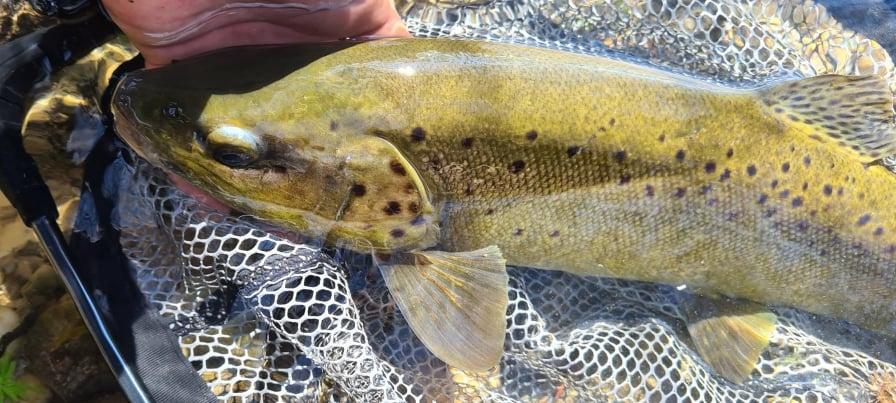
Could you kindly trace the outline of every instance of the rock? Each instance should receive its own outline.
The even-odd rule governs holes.
[[[8,307],[0,306],[0,336],[7,334],[18,326],[20,322],[20,318],[16,311]]]

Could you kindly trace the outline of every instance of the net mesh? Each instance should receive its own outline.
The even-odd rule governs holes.
[[[881,401],[896,388],[894,341],[841,322],[786,308],[775,309],[780,319],[771,341],[747,382],[736,386],[713,373],[693,350],[679,306],[687,294],[673,287],[511,267],[505,353],[499,365],[490,373],[467,373],[447,366],[432,355],[414,335],[394,303],[370,257],[343,251],[327,251],[303,242],[296,235],[272,231],[248,217],[229,216],[209,210],[171,185],[162,172],[139,161],[129,165],[121,158],[109,168],[108,182],[117,184],[119,199],[114,213],[121,229],[121,242],[136,280],[147,298],[180,337],[182,351],[221,401],[503,401],[589,400],[606,401]],[[891,78],[893,67],[887,53],[873,42],[844,28],[812,2],[752,2],[746,3],[665,1],[499,1],[398,3],[412,33],[419,36],[448,36],[522,42],[588,53],[622,52],[653,63],[732,81],[754,81],[782,74],[875,73]]]

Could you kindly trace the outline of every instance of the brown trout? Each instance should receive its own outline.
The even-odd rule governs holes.
[[[177,174],[236,209],[333,244],[376,254],[391,292],[419,338],[441,359],[463,369],[480,370],[496,364],[502,352],[507,285],[506,264],[683,286],[718,302],[697,304],[689,327],[697,350],[723,375],[735,381],[746,378],[774,328],[775,315],[745,301],[793,307],[843,318],[879,332],[896,335],[896,177],[876,161],[894,151],[893,95],[880,77],[823,76],[782,82],[754,89],[735,89],[616,60],[513,45],[450,40],[401,39],[319,46],[225,51],[157,70],[135,72],[121,82],[114,97],[116,129],[140,156]]]

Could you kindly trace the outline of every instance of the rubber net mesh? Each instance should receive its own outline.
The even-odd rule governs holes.
[[[775,309],[780,319],[771,342],[746,383],[735,385],[714,374],[693,351],[678,304],[684,293],[672,287],[511,267],[505,355],[493,372],[474,375],[448,367],[429,353],[405,322],[368,257],[341,251],[325,251],[301,242],[296,235],[265,230],[250,217],[234,217],[210,211],[169,184],[163,173],[139,161],[129,165],[120,159],[108,169],[107,183],[116,184],[119,200],[114,215],[120,225],[122,247],[131,261],[131,269],[146,297],[179,335],[183,353],[221,401],[481,401],[793,401],[887,401],[896,383],[894,341],[841,322],[786,308]],[[892,79],[893,66],[888,54],[875,43],[843,27],[816,4],[790,1],[748,3],[622,0],[500,1],[397,4],[413,34],[420,36],[449,36],[521,42],[588,53],[620,52],[654,63],[733,82],[750,82],[784,74],[880,74]]]

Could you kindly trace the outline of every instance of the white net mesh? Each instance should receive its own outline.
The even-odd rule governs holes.
[[[123,248],[132,262],[133,274],[146,296],[177,332],[185,355],[222,401],[390,400],[421,401],[545,401],[549,400],[650,401],[871,401],[885,398],[896,382],[894,341],[841,322],[790,309],[776,309],[780,319],[771,343],[746,383],[737,386],[714,374],[692,349],[679,308],[684,293],[671,287],[512,267],[504,358],[491,374],[472,374],[450,368],[429,353],[405,322],[368,257],[338,251],[335,259],[315,247],[299,243],[294,235],[269,233],[246,217],[232,217],[210,211],[169,184],[162,173],[139,162],[130,168],[121,159],[108,170],[119,185],[118,217]],[[473,3],[399,4],[413,33],[423,36],[451,36],[518,41],[591,53],[614,49],[662,64],[733,81],[754,80],[783,73],[803,74],[876,72],[890,77],[894,68],[887,54],[873,42],[838,25],[820,7],[810,3],[762,2],[739,5],[720,2],[648,1],[495,1]]]

